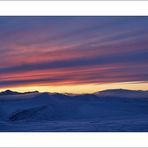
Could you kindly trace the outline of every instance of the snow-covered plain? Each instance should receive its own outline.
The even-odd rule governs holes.
[[[0,132],[20,132],[25,131],[30,132],[34,131],[35,132],[51,132],[97,132],[122,132],[126,131],[135,132],[148,132],[148,91],[138,91],[122,90],[108,90],[94,94],[74,95],[51,93],[40,93],[36,92],[28,93],[16,93],[9,91],[4,92],[0,94]]]

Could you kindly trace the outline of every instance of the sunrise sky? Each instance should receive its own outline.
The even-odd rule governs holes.
[[[89,17],[0,17],[0,91],[9,89],[17,91],[31,91],[38,90],[42,92],[46,91],[51,92],[84,93],[92,93],[100,90],[118,88],[148,90],[148,17],[94,17]]]

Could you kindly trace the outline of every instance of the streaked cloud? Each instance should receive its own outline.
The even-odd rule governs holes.
[[[51,87],[73,85],[92,85],[116,83],[148,83],[148,40],[147,42],[148,34],[148,17],[0,17],[0,73],[0,88],[27,86],[38,86],[42,85]]]

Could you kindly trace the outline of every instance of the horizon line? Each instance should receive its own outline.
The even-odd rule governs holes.
[[[114,89],[106,89],[91,93],[74,93],[62,92],[64,93],[60,92],[55,92],[45,91],[43,92],[38,90],[28,91],[17,91],[10,89],[5,89],[4,91],[0,91],[0,93],[2,93],[8,91],[19,93],[23,93],[21,94],[26,93],[36,93],[34,92],[39,93],[49,93],[53,94],[51,93],[64,94],[95,94],[95,93],[109,90],[122,90],[135,91],[148,91],[148,90],[140,90],[136,89],[138,90],[129,89],[118,88]]]

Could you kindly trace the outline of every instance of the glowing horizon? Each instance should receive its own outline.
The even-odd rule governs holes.
[[[9,90],[20,92],[38,91],[41,92],[58,93],[65,93],[82,94],[90,94],[100,91],[110,89],[121,89],[138,90],[146,90],[147,92],[148,88],[147,90],[148,83],[144,84],[135,83],[137,84],[131,83],[133,84],[125,83],[117,83],[113,84],[107,84],[97,85],[93,84],[81,85],[77,85],[71,86],[73,85],[67,86],[56,86],[52,87],[48,86],[37,86],[21,87],[15,88],[11,87],[7,89],[0,89],[0,92],[4,91]]]
[[[77,93],[79,94],[84,93],[91,93],[102,90],[109,89],[119,89],[117,88],[136,90],[148,90],[148,44],[147,40],[148,36],[148,17],[94,17],[89,17],[0,17],[0,62],[0,91],[11,89],[11,90],[23,92],[37,90],[41,92]]]

